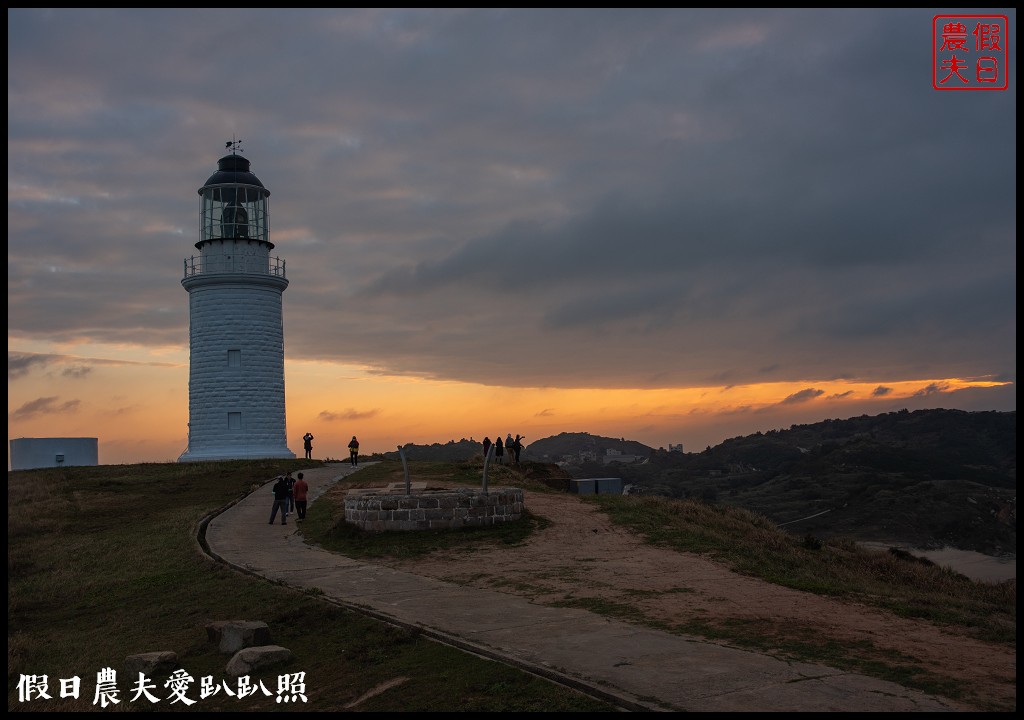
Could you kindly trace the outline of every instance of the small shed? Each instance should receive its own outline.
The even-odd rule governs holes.
[[[623,494],[623,482],[621,478],[586,478],[584,479],[572,479],[570,482],[570,491],[577,494]]]
[[[98,466],[98,438],[79,437],[77,438],[19,438],[10,440],[10,455],[11,471],[69,466]]]

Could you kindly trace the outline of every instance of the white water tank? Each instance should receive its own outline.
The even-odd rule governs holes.
[[[78,437],[76,438],[19,438],[10,440],[10,448],[11,470],[21,470],[70,466],[98,466],[98,438]]]

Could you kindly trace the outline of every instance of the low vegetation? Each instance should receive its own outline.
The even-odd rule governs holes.
[[[561,463],[567,477],[620,477],[633,493],[701,501],[745,508],[799,533],[825,538],[852,538],[860,541],[905,544],[917,548],[939,549],[948,547],[994,555],[1016,555],[1016,412],[931,409],[829,420],[732,438],[699,452],[651,448],[636,441],[582,433],[567,433],[531,440],[521,455],[524,462]],[[464,461],[483,452],[479,442],[465,439],[441,444],[404,446],[405,458],[415,461]],[[609,452],[619,453],[618,461],[607,465]],[[394,451],[375,458],[399,460]]]
[[[315,594],[299,592],[224,568],[198,551],[195,532],[202,517],[257,488],[278,473],[317,464],[298,460],[107,466],[9,472],[8,501],[8,711],[92,711],[97,672],[109,667],[119,671],[120,710],[229,711],[287,711],[595,712],[612,710],[608,705],[519,670],[466,653],[326,602]],[[229,697],[224,692],[199,700],[200,679],[209,675],[218,683],[229,680],[225,673],[226,659],[206,637],[206,622],[230,619],[262,620],[270,625],[273,641],[292,650],[296,660],[281,671],[254,676],[276,696]],[[197,702],[189,707],[174,700],[161,682],[154,691],[160,702],[131,701],[130,685],[122,670],[127,654],[171,649],[195,682],[186,695]],[[278,673],[305,673],[307,703],[276,704]],[[50,698],[22,702],[17,688],[22,675],[47,676]],[[62,698],[60,679],[81,678],[80,698]]]
[[[201,518],[259,487],[278,473],[318,464],[299,460],[109,466],[9,472],[8,668],[9,710],[92,711],[95,674],[104,667],[121,668],[126,654],[173,649],[191,676],[225,679],[225,659],[206,638],[205,623],[220,619],[258,619],[270,623],[275,642],[291,648],[298,659],[285,671],[305,673],[309,703],[287,706],[291,711],[608,711],[609,706],[523,672],[479,658],[325,602],[314,593],[301,593],[221,567],[199,552],[194,538]],[[589,497],[612,519],[655,545],[712,556],[738,572],[800,590],[849,599],[941,625],[954,625],[986,641],[1015,645],[1016,582],[976,583],[957,573],[898,554],[867,550],[850,540],[787,533],[763,516],[741,508],[689,499],[600,495]],[[368,534],[343,522],[340,508],[344,491],[353,487],[377,487],[405,479],[401,462],[386,461],[360,469],[312,504],[302,531],[307,540],[353,557],[406,559],[439,550],[497,544],[516,546],[549,522],[528,512],[524,522],[462,531]],[[409,462],[410,480],[436,487],[480,483],[480,460],[461,462]],[[191,706],[129,702],[124,691],[119,710],[259,711],[283,708],[270,697],[231,698],[216,694]],[[791,656],[899,681],[884,662],[851,661],[849,650],[816,647],[794,637]],[[523,473],[504,466],[490,468],[491,483],[551,493],[562,479],[551,465],[553,483],[546,482],[540,465],[528,465]],[[21,703],[16,685],[22,674],[48,675],[53,699]],[[670,630],[758,645],[752,629],[695,626]],[[587,609],[634,622],[646,622],[641,612],[621,603],[595,603]],[[77,700],[59,698],[59,678],[82,677],[82,697]],[[279,673],[260,676],[273,691]],[[922,688],[955,696],[956,688]]]
[[[646,465],[622,468],[623,479],[651,493],[744,507],[799,532],[825,537],[855,537],[863,541],[904,542],[916,547],[938,549],[946,546],[996,555],[1016,553],[1016,412],[907,411],[827,421],[731,439],[697,454],[656,453]]]
[[[934,623],[961,626],[979,639],[994,642],[1015,644],[1016,579],[997,583],[979,583],[948,569],[903,553],[870,550],[846,538],[825,539],[788,533],[760,514],[732,506],[660,497],[596,495],[583,498],[595,503],[616,522],[650,542],[679,551],[701,553],[728,564],[734,571],[798,590],[853,600],[904,616],[924,619]],[[543,527],[547,520],[527,515],[527,522],[453,532],[427,531],[373,535],[344,522],[343,493],[353,486],[381,486],[403,480],[402,464],[384,461],[342,481],[312,509],[303,533],[313,542],[351,557],[404,559],[454,547],[469,548],[482,543],[520,543],[534,528]],[[412,462],[410,472],[417,482],[479,485],[479,462]],[[555,491],[507,466],[498,466],[496,482],[544,492]]]
[[[591,498],[616,522],[645,537],[649,542],[678,550],[705,554],[727,563],[734,571],[798,590],[854,600],[904,616],[924,619],[940,625],[954,625],[968,629],[971,634],[986,641],[1015,644],[1016,579],[995,583],[978,583],[952,570],[918,559],[906,553],[869,550],[846,538],[823,540],[810,535],[799,536],[785,532],[761,515],[739,508],[692,500],[604,495]]]
[[[979,582],[896,549],[885,551],[868,549],[852,540],[786,532],[764,516],[739,507],[663,497],[599,495],[581,498],[598,505],[613,521],[660,547],[706,555],[729,566],[733,571],[801,591],[850,600],[904,617],[915,618],[990,642],[1016,647],[1016,580],[994,583]],[[916,658],[898,657],[869,645],[853,647],[808,634],[800,628],[775,628],[738,621],[669,626],[644,614],[641,603],[584,598],[561,603],[625,621],[646,624],[662,630],[696,636],[872,676],[955,699],[970,697],[973,691],[957,678],[939,675]],[[354,558],[404,560],[451,549],[470,553],[487,545],[520,543],[529,532],[545,528],[547,519],[528,515],[525,523],[452,532],[430,531],[376,535],[360,531],[342,520],[344,491],[355,485],[378,486],[403,480],[403,468],[398,462],[383,462],[342,481],[312,509],[304,533],[310,541]],[[428,484],[479,484],[480,460],[462,463],[409,462],[411,480]],[[535,492],[553,492],[539,475],[540,464],[527,464],[525,474],[504,466],[497,468],[496,484],[519,486]],[[550,466],[553,485],[559,485],[558,468]]]

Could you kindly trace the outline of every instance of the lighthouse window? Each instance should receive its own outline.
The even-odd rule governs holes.
[[[241,351],[236,349],[234,350],[228,350],[227,355],[228,367],[236,368],[241,366]]]
[[[241,412],[228,412],[228,426],[229,430],[241,430]]]
[[[248,237],[248,213],[243,207],[237,204],[233,204],[225,208],[222,213],[222,237],[231,238],[244,238]]]

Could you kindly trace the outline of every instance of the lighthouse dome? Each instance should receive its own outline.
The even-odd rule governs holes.
[[[265,189],[262,183],[250,169],[250,163],[248,159],[236,154],[231,154],[218,159],[218,170],[206,181],[204,188],[212,185],[241,184],[260,187]],[[203,188],[199,188],[199,194],[203,194]],[[269,191],[265,191],[268,196]]]

